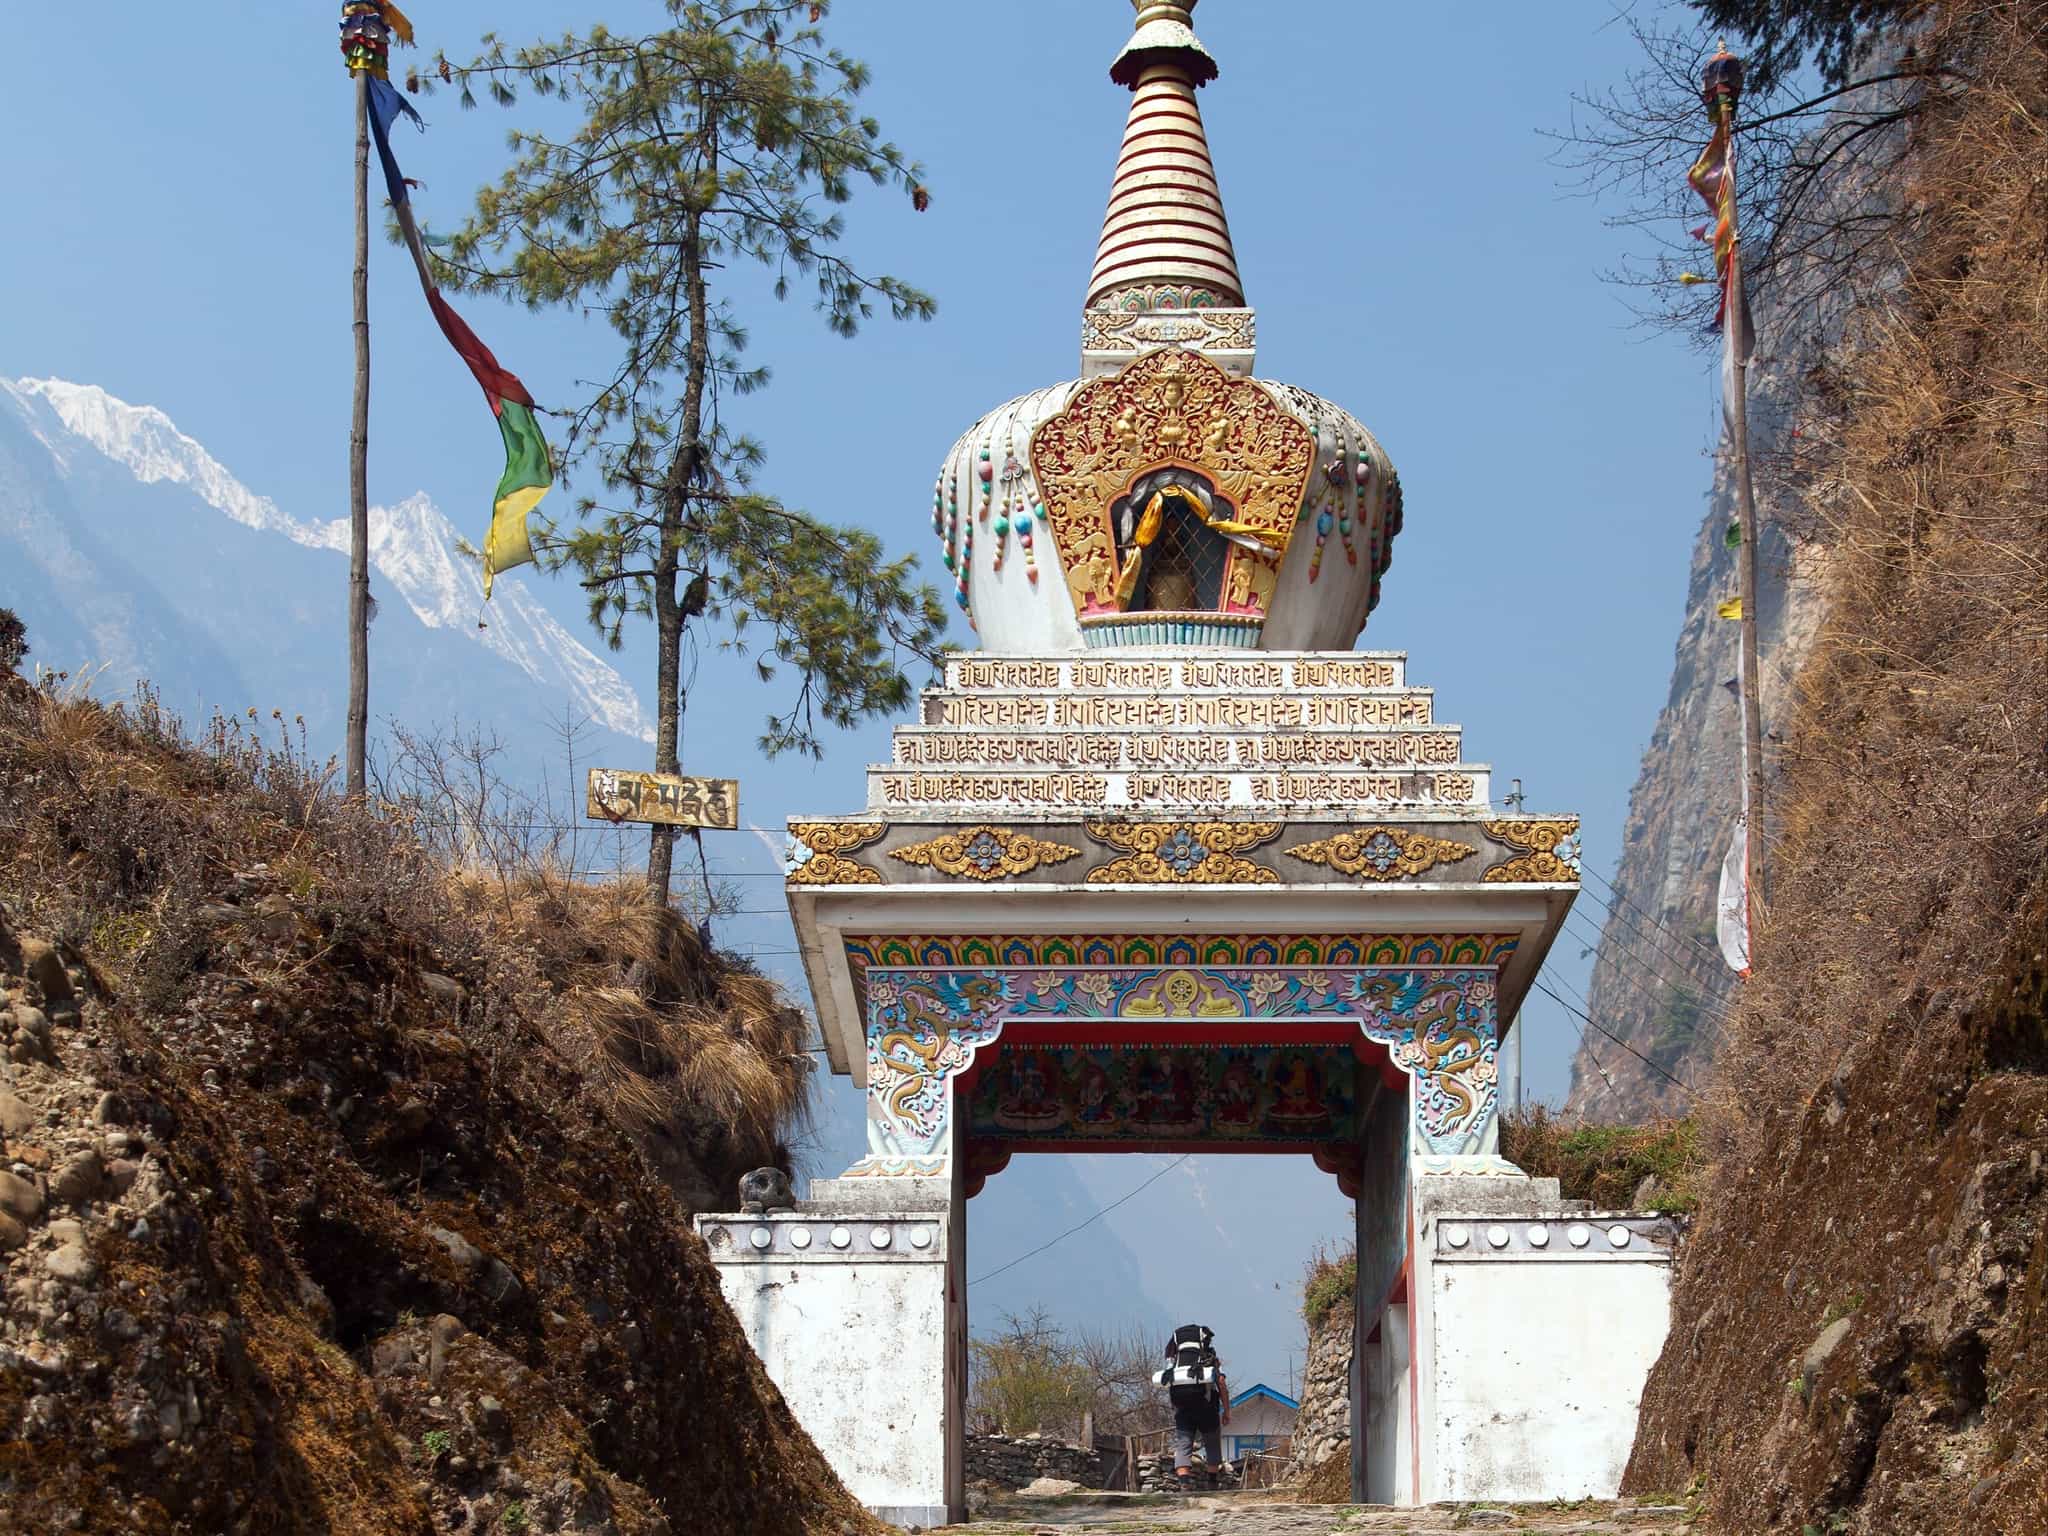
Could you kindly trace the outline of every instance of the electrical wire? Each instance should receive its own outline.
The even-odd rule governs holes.
[[[1110,1204],[1100,1208],[1082,1221],[1016,1258],[969,1281],[970,1288],[1002,1274],[1036,1256],[1085,1228],[1125,1203],[1189,1160],[1195,1154],[1187,1153],[1154,1173],[1140,1184]]]
[[[1576,1007],[1543,982],[1540,975],[1533,982],[1534,986],[1560,1005],[1572,1012],[1655,1073],[1677,1088],[1689,1098],[1693,1097],[1693,1090],[1677,1077],[1637,1050],[1624,1039],[1596,1021],[1591,1015]]]

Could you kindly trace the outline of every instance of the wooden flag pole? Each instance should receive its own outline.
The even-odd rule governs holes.
[[[1745,865],[1750,953],[1754,956],[1754,917],[1765,906],[1763,763],[1761,721],[1761,672],[1758,657],[1756,550],[1760,532],[1756,518],[1746,414],[1748,354],[1742,319],[1748,314],[1744,297],[1739,221],[1730,251],[1727,303],[1724,325],[1733,328],[1725,342],[1733,360],[1730,406],[1731,444],[1735,461],[1740,527],[1738,569],[1744,746],[1743,755],[1747,808],[1745,835]],[[1733,163],[1732,133],[1735,102],[1728,101],[1731,168]]]
[[[346,793],[352,799],[362,799],[366,790],[369,580],[368,575],[367,455],[370,366],[368,304],[369,71],[365,68],[354,69],[356,119],[353,300],[354,386],[350,450],[350,561],[348,623],[349,680],[345,771]]]
[[[1738,581],[1741,606],[1740,631],[1744,744],[1743,758],[1748,816],[1745,832],[1745,880],[1751,917],[1764,906],[1763,772],[1760,697],[1762,676],[1758,656],[1756,549],[1758,537],[1746,418],[1746,358],[1738,345],[1734,356],[1731,416],[1741,534],[1738,550]],[[1736,325],[1742,301],[1741,257],[1739,240],[1731,253],[1730,289],[1732,314],[1727,322]]]

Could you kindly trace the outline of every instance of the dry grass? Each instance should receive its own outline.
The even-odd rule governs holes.
[[[1945,45],[1983,61],[1971,92],[1929,110],[1904,202],[1933,210],[1921,248],[1901,253],[1910,274],[1890,311],[1866,317],[1806,433],[1812,529],[1827,547],[1828,620],[1798,688],[1773,792],[1770,902],[1759,933],[1757,974],[1732,1027],[1712,1118],[1723,1153],[1753,1152],[1774,1119],[1794,1112],[1851,1055],[1894,1025],[1974,995],[1990,983],[2010,916],[2048,855],[2048,395],[2048,170],[2048,66],[2040,5],[1951,8]]]
[[[277,921],[310,923],[329,950],[397,931],[420,945],[419,965],[462,977],[470,1010],[509,1046],[530,1030],[579,1066],[622,1125],[686,1151],[717,1189],[748,1167],[788,1163],[790,1137],[806,1123],[812,1082],[805,1017],[746,964],[712,952],[676,912],[657,907],[637,878],[598,884],[567,879],[542,851],[521,857],[512,839],[496,839],[485,867],[452,868],[447,847],[416,831],[416,806],[354,807],[333,791],[332,764],[314,763],[294,722],[214,718],[196,742],[146,694],[136,706],[107,707],[80,692],[0,683],[0,888],[30,926],[61,936],[71,954],[114,969],[108,980],[152,1011],[176,1012],[187,998],[210,930],[206,894],[253,880],[282,890]]]

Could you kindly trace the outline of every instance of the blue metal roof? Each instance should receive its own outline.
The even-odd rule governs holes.
[[[1256,1383],[1232,1397],[1231,1401],[1233,1408],[1256,1396],[1263,1396],[1285,1406],[1291,1410],[1299,1410],[1299,1404],[1296,1400],[1262,1383]]]

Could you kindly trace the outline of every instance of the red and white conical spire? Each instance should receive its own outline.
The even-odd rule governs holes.
[[[1217,75],[1217,65],[1192,32],[1191,14],[1198,0],[1136,0],[1136,31],[1111,68],[1111,78],[1134,92],[1086,301],[1089,309],[1211,307],[1242,307],[1243,291],[1195,91]]]

